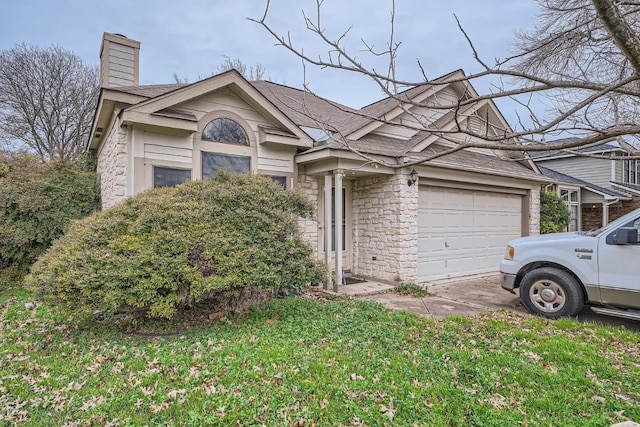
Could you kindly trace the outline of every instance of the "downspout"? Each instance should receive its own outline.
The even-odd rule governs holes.
[[[615,203],[619,202],[619,198],[616,198],[611,201],[607,203],[603,203],[603,227],[607,225],[610,222],[608,221],[609,215],[609,206]]]

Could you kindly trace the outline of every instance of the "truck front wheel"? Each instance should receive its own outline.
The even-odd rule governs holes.
[[[550,318],[569,317],[574,316],[581,312],[584,306],[584,297],[581,287],[571,275],[560,269],[548,267],[543,267],[528,272],[523,278],[520,285],[520,298],[527,309],[534,314]]]

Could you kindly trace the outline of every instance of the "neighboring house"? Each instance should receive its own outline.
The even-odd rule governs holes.
[[[640,160],[614,160],[600,157],[605,156],[623,156],[628,153],[620,147],[616,141],[603,144],[589,147],[578,150],[580,154],[565,153],[556,151],[539,153],[533,157],[541,172],[555,183],[546,189],[552,188],[562,196],[570,209],[572,216],[568,231],[573,231],[597,229],[630,211],[640,207]],[[564,141],[565,140],[549,142],[551,144]],[[592,157],[597,154],[600,158]]]
[[[450,146],[423,126],[421,130],[398,125],[402,122],[420,126],[409,112],[431,117],[437,129],[454,129],[454,114],[407,104],[401,107],[389,98],[357,110],[317,97],[307,92],[266,81],[249,82],[232,70],[192,84],[139,85],[138,71],[139,42],[118,35],[105,33],[101,50],[102,88],[88,146],[97,153],[103,208],[107,208],[152,187],[173,185],[192,179],[204,179],[222,168],[270,176],[287,188],[299,188],[317,204],[317,218],[300,223],[304,234],[314,247],[317,256],[332,265],[338,282],[343,268],[356,276],[391,282],[411,281],[421,283],[444,278],[496,271],[508,239],[539,233],[539,191],[545,179],[530,161],[484,150],[464,150],[412,167],[402,167],[406,162],[443,152]],[[464,74],[460,71],[439,78],[436,84],[410,89],[401,95],[414,102],[449,102],[476,94],[468,82],[451,82]],[[488,101],[467,110],[466,125],[481,129],[489,117],[488,132],[498,132],[508,126],[492,102]],[[329,137],[338,133],[369,160]],[[398,168],[384,167],[383,162],[398,164]]]

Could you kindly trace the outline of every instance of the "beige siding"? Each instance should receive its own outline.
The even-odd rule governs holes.
[[[427,103],[431,105],[445,105],[456,106],[459,99],[459,96],[455,90],[450,86],[440,91],[428,99]]]
[[[376,129],[373,133],[383,136],[404,139],[409,139],[415,135],[418,131],[417,129],[421,129],[431,125],[446,113],[446,110],[423,108],[425,107],[411,107],[411,114],[405,112],[392,121],[399,125],[389,124],[385,124]],[[432,97],[425,102],[429,103],[436,102]],[[445,94],[444,98],[452,98]],[[455,102],[455,98],[450,102]]]
[[[371,133],[374,134],[387,137],[396,138],[407,140],[414,136],[418,131],[413,129],[408,128],[405,126],[387,124],[383,125]]]
[[[144,144],[144,157],[147,159],[165,160],[178,162],[191,163],[192,159],[193,144],[191,136],[181,136],[167,135],[155,132],[143,131],[138,134],[141,140],[135,142]]]
[[[603,203],[604,197],[601,195],[592,192],[587,190],[583,190],[581,193],[581,200],[582,204],[588,204],[593,203],[598,204]]]
[[[153,131],[142,127],[136,127],[133,143],[134,159],[130,168],[135,174],[135,178],[130,182],[132,189],[131,194],[143,191],[153,186],[153,166],[159,166],[191,169],[193,179],[201,179],[201,151],[247,156],[251,156],[252,171],[269,175],[285,176],[290,179],[295,176],[295,158],[296,148],[292,146],[281,146],[269,143],[257,145],[259,126],[275,126],[229,89],[222,89],[179,105],[180,109],[193,113],[201,122],[202,127],[214,117],[229,117],[240,122],[247,132],[250,142],[250,146],[212,142],[200,140],[199,133],[189,135],[172,133],[168,135],[155,127]]]
[[[539,161],[538,164],[554,170],[602,187],[610,188],[611,172],[611,164],[610,160],[585,157],[568,157],[570,158],[553,159],[549,160]]]
[[[274,126],[270,122],[248,104],[229,89],[224,88],[212,93],[201,96],[178,106],[178,108],[192,112],[199,120],[207,114],[213,111],[230,111],[243,117],[250,126],[252,131],[258,132],[258,125]],[[257,133],[254,139],[257,140]]]
[[[263,145],[265,144],[257,146],[257,152],[258,170],[265,170],[277,172],[294,172],[294,165],[295,147],[288,147],[281,149],[271,145]]]
[[[135,85],[135,50],[133,47],[120,45],[114,43],[110,43],[108,61],[109,74],[108,79],[109,86],[122,86]]]

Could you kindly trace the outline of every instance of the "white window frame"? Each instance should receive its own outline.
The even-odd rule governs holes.
[[[622,171],[622,182],[627,184],[640,185],[640,162],[634,159],[632,160],[623,160]]]
[[[567,206],[572,215],[569,224],[565,227],[565,231],[581,231],[581,196],[579,188],[566,187],[558,187],[558,195],[563,198],[564,202]],[[571,198],[572,193],[577,194],[576,201],[572,201]],[[573,211],[572,207],[575,208],[576,216],[573,216]],[[566,195],[566,199],[561,192],[566,191],[567,197]],[[572,223],[575,225],[572,228]]]

